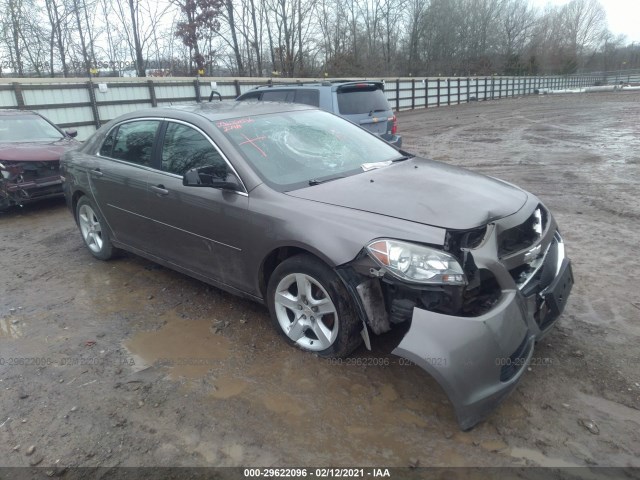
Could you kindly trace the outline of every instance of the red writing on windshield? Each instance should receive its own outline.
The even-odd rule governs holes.
[[[239,118],[241,119],[236,119],[224,121],[220,121],[215,124],[220,129],[225,133],[230,131],[242,128],[244,124],[252,123],[254,120],[251,118]]]

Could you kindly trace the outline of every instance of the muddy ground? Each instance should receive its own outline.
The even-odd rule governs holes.
[[[88,252],[63,201],[51,201],[0,214],[0,466],[304,466],[405,466],[412,464],[445,466],[530,465],[557,466],[640,466],[640,194],[640,94],[633,93],[529,97],[401,113],[398,122],[408,150],[511,181],[537,194],[556,215],[574,263],[576,286],[558,326],[536,347],[535,362],[516,390],[489,419],[468,433],[459,431],[450,405],[438,385],[419,369],[361,348],[352,357],[388,359],[388,366],[339,365],[286,346],[271,327],[264,306],[239,299],[130,254],[111,262],[96,261]]]

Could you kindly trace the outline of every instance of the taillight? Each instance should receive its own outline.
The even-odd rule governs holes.
[[[393,122],[391,131],[392,135],[396,135],[397,131],[397,118],[395,114],[393,117]]]

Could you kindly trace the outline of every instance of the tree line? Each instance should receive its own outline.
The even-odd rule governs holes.
[[[578,72],[640,68],[640,47],[609,31],[604,10],[598,0],[573,0],[563,6],[536,8],[526,0],[74,0],[0,0],[0,76],[84,76],[89,75],[176,76],[181,75],[315,77],[375,76],[508,75],[570,74]]]

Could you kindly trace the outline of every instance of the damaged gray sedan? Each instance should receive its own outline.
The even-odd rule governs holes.
[[[144,110],[120,117],[101,128],[80,150],[66,154],[62,162],[65,195],[90,253],[106,261],[122,248],[236,294],[267,304],[274,325],[288,343],[323,356],[347,356],[363,342],[370,348],[370,336],[394,332],[393,353],[413,361],[434,377],[449,396],[462,429],[468,429],[487,416],[516,385],[532,356],[535,342],[550,329],[563,310],[573,283],[571,267],[554,217],[535,196],[505,182],[408,154],[341,118],[313,108],[283,104],[218,104]]]

